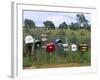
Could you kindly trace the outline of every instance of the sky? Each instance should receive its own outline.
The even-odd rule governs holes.
[[[24,16],[23,14],[24,21],[26,19],[30,19],[34,21],[36,25],[37,26],[42,27],[40,26],[44,26],[43,22],[48,20],[53,22],[56,27],[60,26],[58,25],[61,24],[63,22],[67,22],[65,23],[70,24],[72,22],[77,22],[76,17],[76,15],[79,13],[75,13],[65,12],[67,13],[63,12],[53,12],[39,11],[24,11]],[[85,12],[84,16],[85,14],[85,18],[89,21],[89,24],[91,24],[91,14],[86,14]]]

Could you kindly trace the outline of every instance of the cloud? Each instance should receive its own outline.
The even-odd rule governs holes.
[[[30,19],[34,21],[37,27],[38,26],[44,26],[43,22],[47,20],[48,20],[52,21],[55,25],[56,27],[60,25],[58,24],[60,24],[65,21],[68,25],[69,24],[72,22],[76,22],[76,14],[78,13],[67,13],[57,12],[53,12],[39,11],[24,11],[24,21],[26,19]],[[90,24],[91,22],[91,15],[89,14],[84,14],[86,18],[89,22]]]

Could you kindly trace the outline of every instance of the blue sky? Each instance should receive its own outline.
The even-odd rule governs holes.
[[[67,13],[59,12],[53,12],[39,11],[24,11],[24,16],[23,14],[24,18],[24,21],[26,19],[30,19],[34,21],[37,27],[38,26],[44,26],[43,22],[47,20],[52,21],[55,25],[57,28],[59,25],[60,24],[63,22],[67,22],[65,23],[70,24],[72,22],[76,22],[77,21],[76,18],[76,14],[79,14],[77,13],[69,13],[65,12]],[[86,19],[90,22],[88,23],[91,24],[91,14],[84,14]]]

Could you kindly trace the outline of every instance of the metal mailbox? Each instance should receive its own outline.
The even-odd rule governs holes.
[[[71,51],[74,51],[72,52],[77,51],[77,45],[76,44],[72,44],[71,47]]]
[[[49,53],[53,53],[55,51],[55,47],[54,43],[48,43],[46,49],[47,52]]]
[[[88,44],[79,44],[79,50],[83,52],[88,51]]]
[[[62,45],[64,49],[64,51],[69,51],[69,47],[68,44],[62,44]]]

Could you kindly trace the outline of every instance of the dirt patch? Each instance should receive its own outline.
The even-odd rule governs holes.
[[[68,63],[64,64],[41,64],[33,65],[30,67],[26,67],[23,69],[32,69],[45,68],[53,68],[66,67],[74,67],[85,66],[89,66],[87,65],[82,65],[78,63]]]

